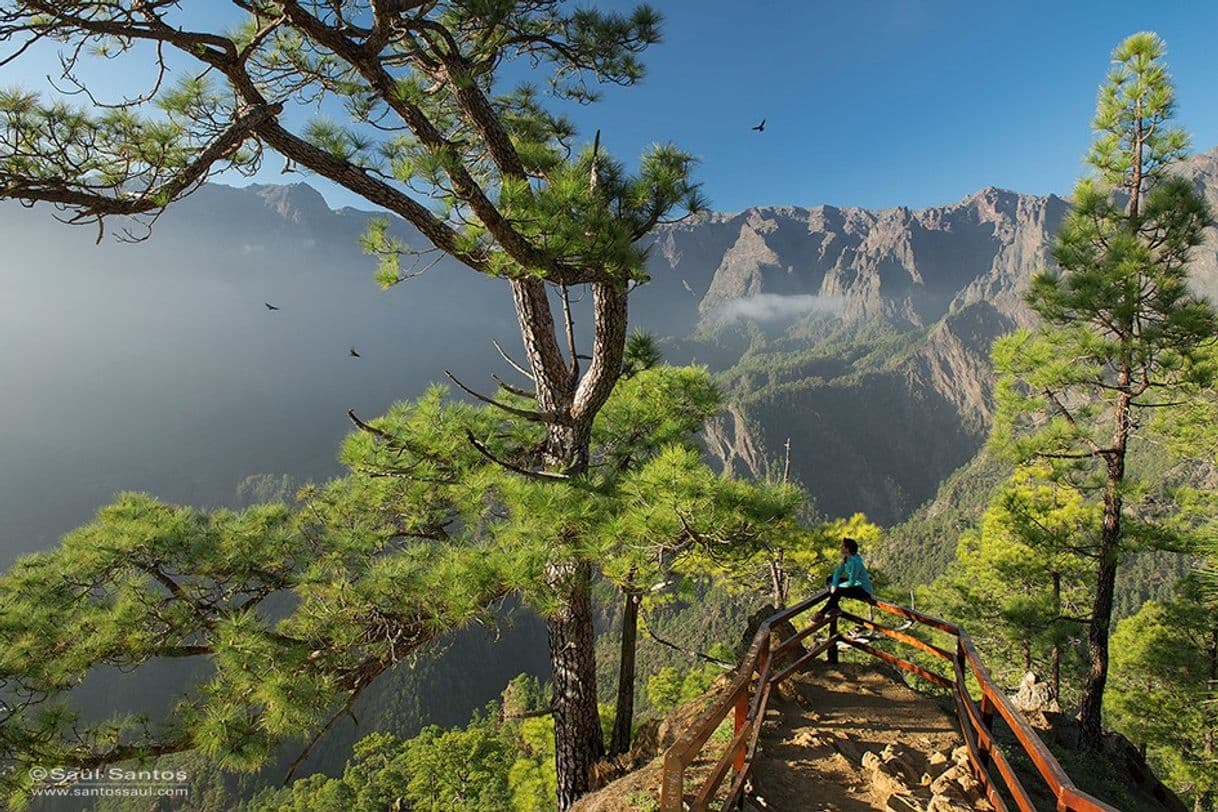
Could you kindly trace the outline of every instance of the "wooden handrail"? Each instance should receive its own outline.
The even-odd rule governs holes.
[[[1115,812],[1119,810],[1079,790],[1035,732],[1003,692],[996,687],[967,633],[956,625],[912,609],[878,599],[870,601],[875,608],[955,638],[954,652],[904,632],[838,609],[814,619],[809,626],[775,645],[770,634],[776,625],[804,614],[826,601],[830,593],[826,589],[789,608],[774,613],[761,624],[731,684],[708,710],[701,715],[664,754],[660,812],[681,812],[687,803],[696,812],[707,810],[729,772],[734,775],[720,809],[726,812],[740,804],[755,762],[756,749],[772,689],[824,651],[834,662],[840,642],[951,691],[973,771],[994,809],[1004,812],[1009,806],[989,772],[993,764],[1007,796],[1021,812],[1035,812],[1030,796],[996,742],[992,729],[995,712],[1008,724],[1020,748],[1035,766],[1061,812]],[[952,673],[946,677],[898,656],[837,633],[838,618],[858,624],[889,639],[952,663]],[[689,798],[685,792],[686,771],[730,712],[734,714],[734,731],[726,750],[716,758],[713,770]],[[828,637],[805,652],[797,644],[828,624]],[[966,681],[971,675],[981,691],[981,708],[973,699]],[[800,655],[776,670],[775,659],[790,650]]]

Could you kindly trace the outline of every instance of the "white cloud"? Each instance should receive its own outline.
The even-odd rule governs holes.
[[[837,314],[844,306],[844,298],[836,296],[821,296],[810,294],[797,294],[787,295],[763,293],[729,300],[715,310],[712,316],[713,320],[723,322],[731,322],[742,319],[756,321],[771,321],[792,319],[810,313]]]

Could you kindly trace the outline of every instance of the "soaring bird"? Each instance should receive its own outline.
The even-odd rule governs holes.
[[[352,346],[349,351],[349,356],[358,358],[362,356],[357,352],[354,346]]]
[[[272,305],[272,304],[264,302],[265,307],[269,311],[277,311],[281,309],[280,307]]]
[[[766,123],[766,119],[764,117],[759,124],[751,128],[753,131],[762,132],[765,130]]]

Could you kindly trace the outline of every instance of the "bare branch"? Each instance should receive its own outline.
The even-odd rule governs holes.
[[[499,387],[505,391],[518,396],[532,399],[536,398],[536,390],[529,390],[509,384],[492,372],[491,378],[495,380]]]
[[[501,459],[494,455],[490,449],[476,438],[472,431],[466,430],[467,437],[471,444],[479,453],[490,461],[506,469],[530,478],[552,481],[566,481],[571,478],[565,474],[540,470],[536,471],[522,467]]]
[[[516,371],[530,380],[535,380],[533,374],[526,370],[508,355],[497,340],[492,339],[492,343],[495,348],[503,359],[507,363]]]
[[[707,662],[728,670],[735,669],[737,664],[718,659],[708,654],[695,650],[686,648],[660,637],[651,629],[649,624],[643,623],[644,630],[653,641],[670,649]]]
[[[474,391],[459,380],[449,370],[445,370],[445,375],[464,392],[482,402],[500,409],[505,412],[529,421],[547,424],[564,424],[567,420],[565,415],[548,414],[514,407]]]

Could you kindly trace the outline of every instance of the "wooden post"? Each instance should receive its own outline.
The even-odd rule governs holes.
[[[683,782],[684,776],[684,765],[679,757],[670,751],[665,757],[664,761],[660,805],[660,812],[683,812],[684,804]]]
[[[736,698],[734,720],[734,733],[739,733],[746,725],[748,721],[748,706],[749,694],[746,686]],[[738,747],[733,763],[733,768],[736,773],[741,772],[745,766],[746,744],[742,740]]]
[[[994,704],[987,689],[983,685],[983,690],[980,707],[981,720],[986,729],[992,736],[993,730],[995,709]],[[988,766],[990,761],[990,746],[983,743],[980,747],[981,751],[979,755],[979,758],[983,766]]]
[[[827,662],[837,664],[839,660],[839,655],[837,643],[834,640],[838,632],[838,614],[835,610],[830,616],[829,627],[829,637],[831,644],[827,650]]]

